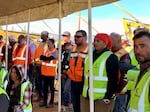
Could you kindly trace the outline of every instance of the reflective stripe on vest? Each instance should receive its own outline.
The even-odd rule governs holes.
[[[129,112],[150,112],[150,108],[149,95],[150,78],[150,70],[149,68],[148,72],[145,73],[140,80],[137,85],[135,84],[137,83],[135,80],[135,82],[133,90],[131,90],[131,93],[130,106]],[[135,86],[136,85],[136,88]]]
[[[107,84],[108,80],[106,70],[106,62],[108,58],[112,53],[111,51],[106,51],[97,58],[93,65],[93,90],[94,100],[99,99],[105,98],[104,97],[104,96],[106,92]],[[86,63],[85,61],[84,80],[84,84],[83,91],[82,93],[83,97],[87,97],[89,90],[88,91],[89,87],[89,59],[87,59]]]
[[[76,47],[74,47],[73,51],[71,53],[70,57],[76,57],[81,56],[79,57],[85,58],[87,56],[88,50],[88,46],[85,46],[87,47],[83,50],[79,52],[77,50],[76,52]]]
[[[32,85],[30,81],[25,81],[27,82],[22,83],[21,87],[21,91],[20,104],[23,104],[23,99],[25,92],[25,90],[29,85],[32,90]],[[30,102],[28,106],[23,109],[24,112],[32,112],[32,108],[31,99]]]
[[[15,53],[15,56],[13,58],[14,64],[25,64],[26,56],[25,58],[25,54],[27,46],[28,45],[24,45],[19,51],[16,55]],[[15,52],[17,48],[18,47],[15,47]],[[20,52],[20,54],[18,53]],[[21,50],[22,51],[20,51],[20,50]]]
[[[83,77],[83,71],[84,67],[83,63],[84,65],[84,60],[86,57],[88,53],[88,46],[86,46],[82,48],[78,53],[77,48],[78,47],[74,47],[71,53],[69,63],[70,68],[68,69],[67,73],[71,80],[78,82],[81,82]]]
[[[56,68],[57,70],[57,59],[54,59],[50,61],[45,61],[43,60],[41,69],[42,71],[42,75],[47,76],[55,76],[57,72]],[[47,50],[49,49],[44,50],[44,56],[50,57],[50,55],[51,57],[53,53],[57,51],[55,48],[51,51]]]
[[[128,54],[128,52],[122,48],[123,49],[118,50],[120,51],[115,52],[115,54],[118,58],[119,61],[121,58],[122,57],[127,54]]]

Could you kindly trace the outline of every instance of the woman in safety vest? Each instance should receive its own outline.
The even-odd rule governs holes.
[[[9,76],[9,80],[7,88],[7,92],[10,98],[9,108],[8,112],[32,112],[31,96],[32,94],[32,86],[31,82],[26,79],[26,74],[24,74],[25,70],[24,72],[24,67],[21,65],[15,65],[10,69]]]
[[[54,89],[55,91],[54,86],[54,80],[57,73],[57,62],[58,52],[56,48],[55,47],[54,43],[55,43],[54,39],[52,39],[48,38],[47,41],[48,48],[44,50],[43,54],[40,56],[40,60],[42,60],[42,63],[41,70],[44,83],[44,102],[41,102],[39,106],[46,106],[47,108],[52,107],[54,107]],[[48,94],[48,92],[49,94],[48,89],[50,85],[50,89],[51,97],[50,102],[47,102]]]

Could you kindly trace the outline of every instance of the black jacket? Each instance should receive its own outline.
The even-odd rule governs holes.
[[[116,91],[117,86],[118,76],[119,65],[117,56],[113,54],[111,54],[106,61],[106,70],[108,79],[108,83],[106,92],[104,98],[105,99],[111,99],[113,95]],[[97,58],[103,53],[107,51],[108,51],[108,49],[104,49],[101,53],[96,53],[96,51],[93,52],[93,64]]]

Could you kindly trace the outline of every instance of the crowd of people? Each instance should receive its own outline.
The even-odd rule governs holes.
[[[92,59],[92,72],[93,87],[90,89],[90,76],[89,69],[90,71],[89,63],[91,59],[89,57],[89,48],[87,40],[87,35],[86,31],[82,30],[77,30],[74,36],[74,40],[75,41],[71,40],[71,36],[70,32],[66,31],[62,34],[62,45],[61,60],[58,60],[58,49],[54,38],[49,38],[49,33],[46,31],[42,31],[40,36],[42,41],[36,43],[32,42],[32,38],[29,39],[29,43],[27,43],[27,36],[23,35],[19,35],[17,42],[12,34],[9,36],[8,55],[6,56],[6,45],[3,40],[3,36],[0,36],[0,106],[0,112],[30,112],[34,111],[32,107],[33,103],[33,92],[37,93],[39,103],[39,107],[53,108],[55,104],[54,102],[55,94],[55,80],[58,74],[58,63],[61,63],[61,99],[62,111],[65,112],[65,108],[72,107],[74,112],[90,112],[90,101],[91,91],[93,92],[94,108],[94,112],[150,112],[150,42],[150,34],[147,30],[143,29],[136,29],[134,32],[133,43],[130,47],[130,50],[125,49],[130,46],[123,46],[122,43],[122,39],[121,35],[115,32],[111,33],[110,35],[105,33],[99,33],[94,36],[93,44]],[[2,66],[7,66],[8,70],[7,70]],[[6,57],[8,60],[6,65]],[[50,93],[50,101],[48,99]]]

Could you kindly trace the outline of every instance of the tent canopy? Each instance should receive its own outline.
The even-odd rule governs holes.
[[[44,19],[53,18],[58,18],[59,14],[59,0],[0,0],[1,7],[0,8],[0,25],[12,24],[24,22],[28,21],[29,11],[30,8],[30,21],[40,20]],[[78,11],[89,8],[88,7],[88,0],[61,0],[62,2],[62,17],[63,17],[77,11]],[[92,3],[92,7],[98,6],[110,3],[117,1],[118,0],[91,0]],[[6,23],[6,19],[7,17],[7,21]]]

